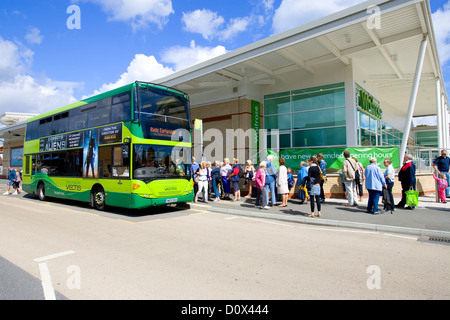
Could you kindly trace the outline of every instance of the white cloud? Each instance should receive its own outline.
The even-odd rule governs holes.
[[[219,28],[223,25],[225,21],[223,17],[219,16],[217,13],[207,9],[203,9],[201,10],[197,10],[187,13],[183,12],[182,17],[182,21],[184,24],[184,29],[187,31],[201,34],[205,39],[210,40],[216,37],[219,32]]]
[[[29,30],[29,31],[25,37],[26,40],[31,44],[41,44],[44,37],[40,34],[40,30],[39,29],[35,27],[31,27]]]
[[[281,4],[275,12],[273,19],[273,29],[275,33],[279,33],[304,24],[355,5],[355,4],[363,2],[363,0],[325,0],[315,1],[313,6],[310,0],[282,0]]]
[[[103,10],[109,14],[112,21],[121,21],[130,22],[134,29],[144,28],[151,24],[156,24],[161,29],[168,21],[169,16],[174,13],[171,0],[83,0],[99,4],[102,6]]]
[[[31,66],[34,52],[10,41],[4,40],[0,37],[0,68],[0,114],[7,112],[41,113],[77,101],[73,96],[73,89],[81,84],[76,83],[62,82],[57,82],[47,78],[41,79],[36,79],[27,73]]]
[[[221,46],[212,47],[208,47],[196,46],[195,41],[191,41],[190,47],[184,47],[176,46],[168,49],[162,54],[163,58],[162,62],[173,64],[176,72],[194,65],[208,60],[226,53],[225,47]]]
[[[443,8],[438,10],[432,14],[432,18],[434,27],[435,34],[441,65],[445,65],[446,63],[450,61],[450,1],[444,4]]]
[[[159,63],[154,56],[147,56],[143,54],[136,54],[134,58],[128,67],[126,72],[124,72],[116,82],[103,85],[99,90],[93,93],[96,94],[117,88],[124,85],[137,81],[144,81],[149,82],[154,80],[160,78],[167,76],[174,72],[174,70]]]
[[[262,0],[261,3],[266,11],[266,12],[270,12],[274,7],[274,0]]]
[[[222,30],[222,31],[219,36],[221,40],[227,40],[232,38],[238,34],[239,33],[246,31],[248,26],[250,23],[250,18],[246,17],[242,18],[239,18],[231,19],[229,24],[226,29]]]
[[[167,76],[175,72],[226,53],[226,49],[222,46],[212,47],[206,47],[196,46],[195,42],[191,41],[190,47],[184,47],[178,46],[172,47],[164,51],[162,55],[164,57],[161,61],[168,65],[161,64],[154,56],[147,56],[144,54],[136,54],[127,69],[116,82],[105,84],[98,90],[92,94],[96,94],[117,88],[135,81],[145,81],[150,82]]]
[[[225,19],[216,12],[206,9],[205,9],[188,12],[183,12],[182,21],[184,25],[184,30],[189,32],[198,33],[202,35],[204,39],[209,40],[217,38],[221,40],[229,40],[238,34],[238,33],[246,31],[252,19],[251,17],[236,18],[232,19],[227,23],[225,23]]]

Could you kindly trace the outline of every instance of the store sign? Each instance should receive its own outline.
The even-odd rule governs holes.
[[[285,166],[297,171],[300,167],[300,162],[308,160],[311,156],[315,156],[319,153],[324,154],[324,159],[327,164],[327,168],[336,170],[340,170],[345,160],[343,153],[346,150],[350,151],[351,157],[355,157],[365,168],[369,163],[370,158],[375,157],[380,168],[384,168],[383,161],[387,158],[391,159],[394,168],[400,168],[399,155],[399,147],[356,147],[352,148],[324,148],[302,149],[287,149],[281,150],[279,155],[268,150],[268,154],[272,154],[276,160],[276,164],[278,164],[278,157],[283,157],[286,161]]]
[[[252,146],[251,146],[259,155],[259,144],[260,138],[261,120],[260,115],[261,117],[261,107],[260,102],[252,100],[251,103],[251,129],[252,127],[254,133],[252,139]]]
[[[357,86],[357,103],[360,108],[378,119],[382,119],[382,113],[383,113],[379,103],[375,98],[362,88],[358,85]]]

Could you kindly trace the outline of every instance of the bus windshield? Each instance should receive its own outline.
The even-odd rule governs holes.
[[[149,182],[155,179],[185,178],[189,180],[191,178],[190,169],[190,164],[189,160],[191,156],[191,152],[190,148],[175,146],[165,146],[153,145],[138,144],[134,145],[133,166],[133,178],[139,180]]]
[[[138,87],[137,92],[137,101],[139,107],[135,109],[135,119],[139,119],[143,123],[153,123],[153,125],[170,129],[189,129],[188,108],[188,100],[181,95],[178,95],[168,91],[152,87],[145,87],[147,88]]]

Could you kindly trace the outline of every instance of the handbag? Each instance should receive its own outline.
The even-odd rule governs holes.
[[[347,161],[349,161],[350,165],[354,171],[355,173],[355,179],[353,180],[357,181],[355,182],[359,184],[361,178],[360,176],[359,169],[357,170],[356,171],[352,164],[350,160],[348,158]]]
[[[411,190],[407,190],[409,191],[405,191],[406,199],[406,205],[409,206],[414,207],[418,205],[418,198],[419,192],[417,191]]]
[[[320,174],[320,180],[325,181],[326,179],[326,178],[323,173],[321,168],[319,166]]]

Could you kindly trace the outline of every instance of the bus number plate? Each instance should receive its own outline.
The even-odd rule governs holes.
[[[166,198],[165,203],[173,203],[177,202],[177,198],[172,198],[171,199],[167,199]]]

